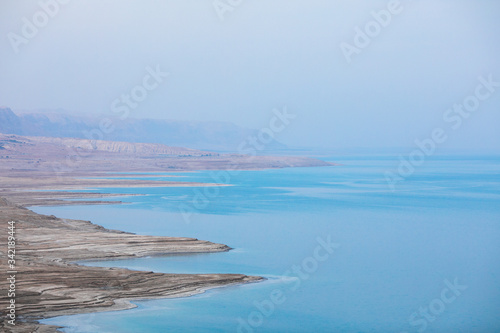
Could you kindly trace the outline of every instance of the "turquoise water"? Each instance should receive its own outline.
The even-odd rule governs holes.
[[[53,318],[43,322],[65,326],[65,332],[408,332],[498,332],[500,325],[500,157],[435,157],[416,169],[414,175],[399,183],[394,193],[388,186],[383,173],[397,169],[399,159],[390,156],[362,157],[335,158],[343,165],[335,167],[245,171],[218,179],[234,185],[217,189],[188,188],[103,189],[99,191],[117,193],[143,193],[148,195],[113,199],[129,202],[129,205],[111,206],[39,207],[34,211],[64,217],[91,220],[108,228],[124,230],[142,234],[195,237],[229,245],[235,249],[227,253],[183,255],[90,263],[86,265],[113,266],[173,273],[241,273],[267,277],[265,282],[216,289],[189,298],[137,301],[137,309]],[[177,174],[180,180],[214,182],[214,173],[202,172]]]

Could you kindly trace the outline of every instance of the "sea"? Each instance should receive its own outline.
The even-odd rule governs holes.
[[[263,282],[217,288],[191,297],[134,301],[135,309],[48,318],[43,323],[64,326],[64,332],[92,333],[185,332],[398,332],[445,332],[484,333],[500,331],[500,157],[485,155],[435,155],[406,170],[397,155],[347,155],[323,158],[340,165],[326,167],[274,169],[249,171],[207,171],[148,174],[147,179],[166,180],[162,175],[178,176],[172,180],[229,184],[223,187],[102,188],[84,190],[108,193],[124,193],[123,197],[111,198],[127,203],[120,205],[33,207],[34,212],[66,218],[90,220],[105,227],[146,235],[191,237],[228,245],[233,249],[229,252],[206,254],[183,254],[122,260],[86,262],[81,264],[169,273],[240,273],[265,277]],[[137,192],[144,196],[126,196]]]

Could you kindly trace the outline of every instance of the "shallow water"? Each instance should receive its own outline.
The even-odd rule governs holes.
[[[413,175],[399,184],[393,193],[388,185],[383,174],[398,167],[398,158],[389,156],[335,158],[343,165],[335,167],[248,171],[228,175],[218,172],[181,173],[179,180],[211,182],[226,181],[234,186],[218,188],[166,188],[104,189],[99,191],[117,193],[143,193],[147,196],[115,198],[132,204],[114,206],[36,207],[36,212],[71,218],[91,220],[108,228],[124,230],[142,234],[195,237],[229,245],[235,249],[226,253],[186,255],[86,263],[98,266],[114,266],[173,273],[241,273],[267,277],[266,282],[216,289],[190,298],[139,301],[133,310],[52,318],[42,322],[66,326],[66,332],[389,332],[493,332],[500,327],[500,261],[500,158],[488,156],[477,157],[437,157],[418,167]],[[338,246],[320,247],[329,239]]]

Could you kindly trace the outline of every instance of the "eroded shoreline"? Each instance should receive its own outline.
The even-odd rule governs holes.
[[[38,319],[73,314],[109,310],[127,309],[134,306],[128,301],[137,300],[189,296],[211,288],[258,281],[263,278],[238,274],[169,274],[76,265],[74,261],[112,259],[183,253],[205,253],[229,251],[229,246],[191,238],[142,236],[121,231],[109,230],[88,221],[72,220],[37,214],[24,207],[39,206],[118,204],[122,202],[99,200],[123,195],[128,196],[137,194],[78,193],[73,191],[92,188],[116,188],[206,186],[223,186],[228,184],[215,184],[184,182],[171,177],[167,180],[150,180],[127,173],[145,172],[152,173],[186,172],[200,170],[220,170],[224,172],[275,168],[331,166],[335,164],[302,157],[249,156],[234,154],[208,154],[201,152],[191,152],[187,155],[164,155],[142,149],[139,143],[137,152],[121,151],[109,151],[107,141],[85,149],[88,142],[58,139],[54,140],[0,134],[0,203],[1,267],[7,267],[7,225],[9,221],[16,221],[16,316],[16,327],[7,324],[6,305],[10,302],[6,295],[0,295],[0,329],[7,332],[57,332],[57,327],[37,323]],[[7,286],[6,270],[2,269],[1,286]]]
[[[230,250],[228,246],[192,238],[143,236],[121,231],[105,229],[88,221],[65,219],[38,214],[4,197],[0,197],[0,226],[6,227],[2,234],[2,267],[7,267],[7,259],[5,251],[7,242],[7,222],[16,221],[16,268],[18,272],[16,279],[16,326],[11,326],[6,319],[6,308],[10,300],[3,295],[0,301],[2,316],[0,327],[7,332],[59,332],[56,326],[40,324],[37,320],[58,316],[103,311],[131,309],[136,306],[129,301],[136,300],[181,297],[185,297],[200,293],[208,289],[230,285],[260,281],[263,278],[238,274],[168,274],[138,271],[119,268],[107,268],[83,266],[74,263],[75,261],[120,259],[186,253],[205,253],[222,252]],[[50,198],[55,192],[16,192],[20,194],[14,199],[19,203],[27,204],[33,203],[35,195],[37,205],[69,203],[63,198]],[[63,192],[64,196],[74,196],[85,197],[86,193]],[[160,184],[156,186],[175,186],[178,184]],[[86,204],[107,203],[114,203],[90,201]],[[13,193],[4,189],[1,193]],[[78,201],[71,204],[82,204]]]

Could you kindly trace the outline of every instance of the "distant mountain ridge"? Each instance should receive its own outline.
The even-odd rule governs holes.
[[[257,131],[240,127],[228,122],[205,122],[183,121],[140,119],[127,119],[99,117],[74,116],[59,112],[27,113],[17,114],[7,107],[0,107],[0,133],[30,136],[55,137],[83,139],[101,139],[107,141],[115,141],[137,143],[153,143],[197,149],[233,152],[238,150],[238,145],[249,137],[257,135]],[[265,147],[270,150],[283,149],[287,147],[275,140]],[[102,125],[106,118],[107,125],[112,127],[112,131],[101,131]]]
[[[0,133],[0,150],[11,151],[21,150],[22,146],[24,150],[31,147],[43,147],[45,151],[48,146],[50,151],[60,151],[76,153],[82,151],[145,155],[162,155],[182,157],[197,157],[218,156],[221,154],[208,152],[187,148],[167,146],[162,144],[140,143],[119,142],[81,139],[71,138],[32,137],[21,136],[10,134],[4,134]]]

